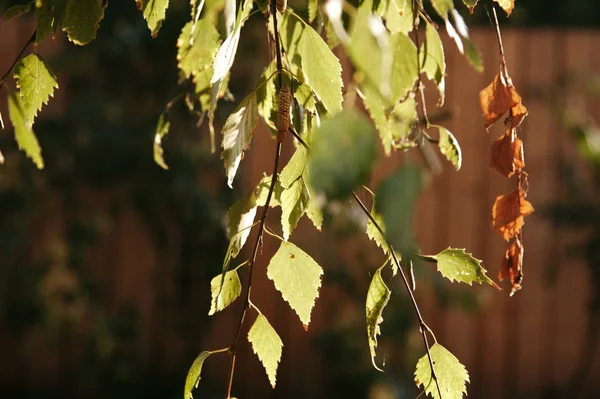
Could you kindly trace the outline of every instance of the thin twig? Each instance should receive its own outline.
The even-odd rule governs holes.
[[[421,335],[423,339],[432,373],[432,377],[435,382],[439,395],[440,399],[442,399],[442,394],[434,367],[434,366],[430,351],[426,332],[431,330],[424,321],[413,293],[408,280],[392,246],[385,238],[386,244],[399,271],[406,289],[409,295],[419,323]],[[382,236],[385,237],[385,233],[373,216],[355,192],[353,192],[353,196],[359,205]]]
[[[251,306],[251,293],[253,272],[258,250],[262,243],[262,238],[270,204],[276,183],[282,143],[277,140],[276,145],[272,176],[268,194],[263,209],[259,224],[258,232],[249,266],[247,289],[244,305],[241,313],[236,334],[233,342],[229,350],[231,355],[227,393],[226,399],[231,398],[231,392],[237,352],[237,346],[241,333],[242,328],[248,308]],[[281,87],[283,70],[281,59],[281,55],[277,24],[277,19],[276,0],[271,0],[271,12],[275,29],[275,37],[277,66],[279,81],[279,87]]]
[[[37,30],[34,30],[33,34],[25,44],[11,65],[4,75],[0,79],[0,90],[1,90],[6,80],[18,62],[29,45],[31,43],[35,41]]]

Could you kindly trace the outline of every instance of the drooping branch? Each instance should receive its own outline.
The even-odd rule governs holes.
[[[430,351],[427,336],[427,331],[431,332],[430,328],[428,327],[423,318],[411,288],[410,284],[402,267],[397,257],[393,247],[385,237],[385,233],[371,213],[360,199],[357,194],[353,191],[353,197],[360,207],[370,220],[384,239],[392,258],[400,273],[404,285],[411,300],[411,303],[418,319],[420,330],[422,336],[431,370],[431,374],[434,381],[440,398],[443,398],[442,395],[434,365]]]
[[[229,370],[228,385],[226,399],[231,398],[231,392],[237,352],[237,347],[246,315],[248,310],[252,303],[251,299],[252,279],[254,267],[258,251],[263,242],[262,238],[265,230],[265,225],[271,200],[277,180],[282,142],[277,139],[276,144],[272,175],[268,193],[259,222],[257,236],[254,245],[252,255],[250,259],[247,283],[247,289],[245,299],[234,340],[229,350],[231,357]],[[270,6],[275,32],[275,39],[278,79],[279,85],[280,90],[283,82],[283,68],[281,58],[281,54],[277,24],[277,17],[276,0],[271,0]]]

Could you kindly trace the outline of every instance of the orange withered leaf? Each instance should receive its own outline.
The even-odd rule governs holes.
[[[514,292],[521,289],[521,283],[523,278],[523,274],[522,270],[523,262],[524,249],[518,236],[509,246],[505,252],[501,268],[498,275],[498,279],[501,281],[508,277],[512,284],[511,297],[514,293]]]
[[[491,157],[490,166],[497,170],[501,174],[509,178],[518,170],[523,169],[525,166],[523,152],[523,144],[521,140],[517,138],[514,129],[510,129],[502,136],[493,142],[491,149]]]
[[[528,115],[528,111],[526,107],[521,103],[519,103],[512,107],[511,108],[511,127],[514,128],[518,127],[526,116]]]
[[[498,73],[490,85],[483,89],[479,95],[480,105],[483,115],[486,120],[486,128],[490,126],[495,122],[510,109],[521,102],[521,98],[510,81],[506,81],[502,73]]]
[[[509,194],[497,197],[492,209],[493,226],[507,242],[515,236],[524,224],[524,217],[535,211],[530,202],[525,199],[519,188]]]

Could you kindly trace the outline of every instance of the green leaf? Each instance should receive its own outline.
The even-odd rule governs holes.
[[[209,315],[212,315],[219,311],[223,310],[237,299],[241,293],[242,287],[237,270],[226,271],[225,275],[221,274],[214,277],[211,281],[211,295],[212,297]]]
[[[26,118],[24,106],[20,97],[16,94],[12,92],[8,92],[8,102],[9,116],[15,131],[15,138],[18,145],[19,149],[23,150],[39,169],[44,169],[44,162],[41,153],[41,148],[33,130],[31,121]]]
[[[341,43],[335,31],[331,22],[332,21],[328,21],[326,27],[326,33],[328,48],[333,49],[340,45]]]
[[[280,291],[284,300],[286,300],[298,315],[306,330],[310,322],[311,311],[315,303],[321,283],[322,269],[309,255],[293,244],[284,241],[269,263],[267,270],[267,275],[274,283],[276,289]]]
[[[312,91],[309,86],[303,83],[299,83],[301,84],[295,86],[294,91],[294,96],[300,105],[308,111],[312,113],[316,113],[316,104],[314,96]]]
[[[165,170],[168,170],[168,167],[165,161],[163,156],[162,139],[168,134],[170,127],[170,122],[166,113],[162,113],[159,118],[159,120],[156,127],[153,151],[154,159],[155,163]]]
[[[162,23],[166,17],[166,11],[169,4],[169,0],[136,0],[136,4],[139,10],[143,12],[144,19],[147,21],[148,27],[152,33],[152,37],[156,37],[161,27]]]
[[[470,63],[477,72],[483,72],[484,68],[482,60],[479,52],[471,40],[467,38],[462,38],[463,42],[465,45],[465,55]]]
[[[244,151],[249,148],[252,138],[258,122],[258,111],[255,91],[253,92],[243,100],[232,114],[228,117],[222,130],[222,152],[221,157],[224,161],[229,187],[231,187]]]
[[[192,364],[190,368],[186,377],[184,392],[184,399],[193,399],[192,390],[197,387],[200,380],[202,367],[205,360],[211,355],[217,353],[224,352],[228,349],[213,351],[204,351],[199,354]]]
[[[44,60],[38,55],[32,53],[17,63],[14,70],[14,75],[19,92],[21,97],[26,120],[30,121],[32,124],[37,114],[41,109],[43,104],[47,104],[48,99],[53,96],[55,88],[58,88],[58,84],[54,74]]]
[[[375,242],[377,246],[383,250],[384,254],[388,254],[389,250],[385,237],[381,234],[373,222],[369,219],[367,224],[366,233],[369,239]],[[375,202],[374,200],[372,209],[371,214],[377,223],[385,233],[385,225],[382,216],[375,211]]]
[[[453,0],[431,0],[431,3],[433,7],[438,14],[442,19],[447,19],[447,17],[448,13],[452,11],[454,8]]]
[[[62,23],[62,29],[67,33],[68,39],[77,45],[85,45],[92,41],[96,36],[96,32],[99,28],[99,24],[103,17],[106,4],[103,0],[73,0],[68,3],[65,12],[64,19]]]
[[[323,217],[322,210],[317,200],[317,196],[315,191],[310,182],[310,172],[308,167],[304,169],[304,173],[302,179],[305,185],[309,195],[308,205],[306,210],[306,214],[308,218],[312,221],[314,226],[320,231],[322,226],[323,221]]]
[[[445,277],[451,281],[463,282],[470,285],[474,282],[482,284],[485,283],[498,288],[495,282],[486,275],[487,271],[481,266],[482,261],[475,258],[470,254],[466,253],[464,249],[455,249],[449,248],[435,255],[425,256],[425,258],[436,261],[439,272]]]
[[[386,228],[385,233],[388,240],[393,247],[402,254],[414,251],[415,245],[413,237],[412,224],[412,218],[414,206],[417,198],[423,186],[423,180],[422,171],[416,166],[408,164],[402,167],[380,185],[376,195],[377,200],[376,205],[376,212],[380,213]]]
[[[246,0],[240,4],[240,8],[237,14],[237,18],[233,30],[220,47],[214,59],[213,68],[213,74],[210,83],[212,87],[211,104],[209,111],[209,118],[212,120],[221,88],[233,64],[239,42],[241,29],[246,18],[248,17],[253,6],[253,0]]]
[[[282,43],[287,52],[291,65],[292,72],[310,87],[329,113],[334,114],[342,110],[342,91],[343,83],[341,77],[341,66],[339,61],[318,33],[309,25],[290,13],[286,13],[282,22],[281,31]]]
[[[295,181],[301,177],[307,164],[307,160],[308,158],[306,149],[301,146],[296,149],[294,154],[289,161],[280,174],[279,180],[283,188],[289,188]]]
[[[291,233],[306,210],[310,199],[310,195],[302,179],[296,179],[289,187],[284,189],[281,196],[282,217],[281,215],[282,228],[284,240],[288,240]]]
[[[421,48],[421,60],[422,70],[430,80],[435,81],[437,84],[440,95],[439,106],[443,105],[445,93],[445,80],[446,66],[444,52],[442,42],[436,28],[432,24],[428,23],[426,25],[425,40]]]
[[[56,30],[62,23],[68,3],[68,0],[38,0],[35,12],[36,24],[36,43],[39,43],[51,33],[54,33]]]
[[[18,17],[29,12],[30,12],[32,4],[35,2],[31,1],[30,2],[23,4],[17,4],[10,7],[6,10],[4,14],[4,18],[7,20]]]
[[[192,36],[192,30],[193,22],[188,22],[182,30],[177,42],[178,51],[177,55],[178,65],[180,69],[186,77],[190,77],[208,69],[212,70],[212,63],[220,44],[219,34],[210,20],[203,18],[197,22]]]
[[[413,30],[414,24],[412,5],[411,0],[389,0],[387,8],[383,18],[386,20],[386,25],[392,34],[398,33],[402,33],[406,35]]]
[[[275,83],[274,74],[273,74],[276,70],[276,66],[275,62],[271,62],[265,69],[262,74],[256,91],[259,115],[263,118],[267,126],[274,131],[276,130],[277,112],[278,95]]]
[[[454,355],[442,346],[435,342],[430,349],[431,356],[442,395],[442,399],[462,399],[466,392],[466,383],[469,382],[469,376],[467,370]],[[427,395],[429,395],[435,399],[440,399],[436,384],[432,377],[431,368],[427,354],[418,360],[415,373],[415,380],[417,387],[423,386]]]
[[[345,111],[329,119],[323,120],[320,127],[312,131],[312,146],[309,155],[309,164],[311,184],[315,191],[323,193],[330,199],[343,199],[349,196],[354,189],[367,181],[377,156],[375,136],[372,125],[363,117],[350,111]]]
[[[386,155],[390,153],[392,148],[398,147],[398,142],[407,137],[411,133],[414,126],[418,119],[415,99],[411,94],[402,102],[397,103],[390,111],[384,104],[378,91],[369,85],[364,85],[362,89],[364,96],[363,102],[376,126]]]
[[[442,127],[438,127],[439,135],[439,141],[438,145],[441,153],[445,156],[448,161],[451,162],[457,172],[461,168],[462,162],[462,154],[460,146],[458,142],[452,133],[448,130]]]
[[[390,45],[393,52],[394,59],[391,72],[392,78],[391,82],[392,100],[396,102],[406,97],[407,93],[413,89],[415,83],[418,78],[417,53],[417,48],[411,39],[403,33],[398,33],[390,36]]]
[[[252,346],[254,352],[262,363],[265,369],[272,387],[275,388],[276,382],[276,376],[278,365],[281,359],[283,343],[277,333],[269,323],[264,315],[259,314],[256,320],[250,329],[248,335],[248,339]]]
[[[312,23],[316,17],[318,8],[318,0],[308,0],[308,23]]]
[[[370,352],[373,365],[377,370],[382,371],[376,364],[375,360],[377,343],[377,337],[380,333],[380,325],[383,320],[382,313],[390,298],[391,292],[385,284],[380,273],[383,267],[376,270],[371,282],[367,293],[366,306],[366,312],[367,332]]]
[[[230,245],[231,249],[231,257],[235,258],[239,253],[246,241],[250,233],[250,227],[254,222],[257,210],[255,192],[253,189],[250,193],[238,201],[229,208],[226,214],[228,221],[228,232],[231,239]]]

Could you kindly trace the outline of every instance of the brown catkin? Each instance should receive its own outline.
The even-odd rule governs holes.
[[[278,112],[277,129],[277,141],[282,143],[289,128],[290,118],[290,98],[291,96],[289,87],[287,85],[283,84],[280,89],[279,94]]]
[[[286,9],[287,5],[287,0],[277,0],[276,2],[277,10],[281,13],[283,14]]]

